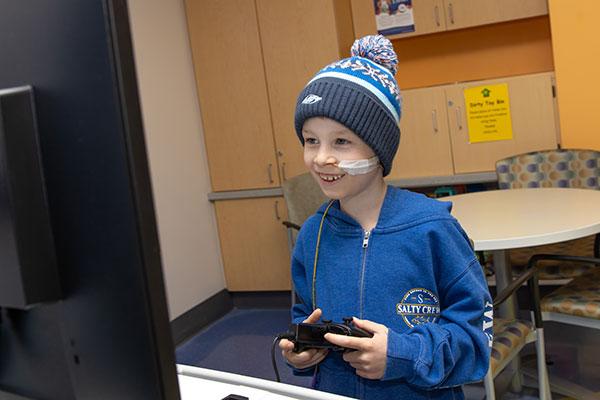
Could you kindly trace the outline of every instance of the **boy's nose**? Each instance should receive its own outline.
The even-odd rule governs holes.
[[[322,166],[326,165],[335,164],[337,163],[337,159],[327,151],[320,150],[316,155],[314,161],[316,165]]]

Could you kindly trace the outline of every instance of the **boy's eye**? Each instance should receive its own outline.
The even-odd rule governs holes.
[[[304,140],[305,144],[312,145],[316,144],[318,143],[316,138],[306,137]]]
[[[350,141],[346,139],[342,138],[337,138],[335,142],[336,145],[345,145],[350,143]]]

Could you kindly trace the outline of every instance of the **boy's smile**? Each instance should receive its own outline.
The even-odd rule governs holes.
[[[304,160],[306,166],[320,186],[325,195],[332,199],[337,199],[343,202],[349,200],[367,189],[377,175],[382,173],[382,169],[378,168],[368,173],[359,175],[350,175],[338,167],[339,162],[345,160],[357,160],[368,159],[374,156],[373,150],[359,137],[343,125],[334,120],[323,117],[314,117],[305,121],[302,132],[304,143]]]

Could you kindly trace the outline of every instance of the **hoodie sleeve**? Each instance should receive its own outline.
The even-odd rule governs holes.
[[[488,370],[492,340],[492,302],[481,267],[475,257],[466,236],[457,222],[436,233],[431,251],[437,254],[436,261],[439,265],[439,290],[441,311],[438,322],[418,325],[403,334],[389,329],[386,371],[382,380],[403,379],[414,385],[425,388],[438,388],[456,386],[475,381],[480,381]],[[457,271],[457,265],[466,266],[457,274],[450,274],[450,280],[443,279],[444,271]]]

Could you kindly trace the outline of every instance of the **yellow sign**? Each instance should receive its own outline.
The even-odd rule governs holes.
[[[511,120],[509,96],[507,83],[492,85],[473,87],[464,90],[465,105],[469,134],[469,142],[473,143],[503,140],[510,140],[513,136]]]

